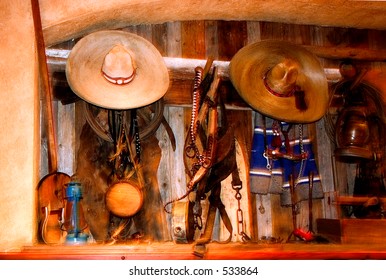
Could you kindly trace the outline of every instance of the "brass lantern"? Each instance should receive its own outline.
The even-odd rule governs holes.
[[[373,158],[373,152],[370,143],[370,130],[368,120],[368,114],[366,106],[350,106],[343,109],[337,120],[336,131],[336,139],[337,147],[335,151],[335,155],[342,157],[355,157],[367,159]]]
[[[371,129],[369,123],[369,116],[373,114],[372,109],[360,84],[355,87],[353,85],[350,81],[347,81],[341,85],[340,89],[344,91],[343,99],[343,103],[336,122],[335,131],[335,135],[337,147],[335,153],[338,157],[347,158],[373,159],[374,153],[370,142],[371,138]]]

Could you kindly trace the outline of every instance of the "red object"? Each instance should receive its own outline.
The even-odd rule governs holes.
[[[295,229],[293,232],[294,236],[295,236],[305,241],[312,241],[314,238],[314,236],[312,232],[306,232],[300,229]]]

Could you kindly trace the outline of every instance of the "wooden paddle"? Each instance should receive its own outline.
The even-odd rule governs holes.
[[[37,0],[31,0],[35,33],[38,55],[39,71],[43,93],[42,100],[43,116],[47,126],[48,152],[48,159],[49,173],[41,179],[38,185],[39,205],[39,236],[46,244],[57,244],[62,242],[62,231],[60,227],[63,216],[64,201],[63,192],[65,184],[69,183],[71,179],[69,175],[57,171],[57,152],[52,103],[52,97],[45,51],[45,46],[42,28],[39,4]]]

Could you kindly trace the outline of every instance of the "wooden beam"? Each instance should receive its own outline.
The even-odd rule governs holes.
[[[386,61],[386,50],[378,49],[377,50],[373,49],[346,47],[335,46],[333,47],[310,45],[302,45],[307,49],[314,54],[319,57],[328,59],[341,60],[349,59],[356,60],[372,62],[382,62]]]

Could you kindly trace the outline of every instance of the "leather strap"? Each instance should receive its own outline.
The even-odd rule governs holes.
[[[206,249],[206,245],[211,241],[214,227],[214,225],[217,209],[219,210],[220,216],[225,226],[229,232],[229,237],[224,241],[218,241],[224,244],[230,242],[232,237],[233,227],[227,213],[224,205],[221,201],[220,195],[221,191],[221,182],[218,182],[213,188],[211,194],[209,198],[210,205],[207,216],[205,229],[203,234],[201,236],[196,242],[194,246],[193,254],[202,258],[205,253]]]
[[[195,244],[193,254],[202,258],[206,250],[206,245],[211,241],[213,232],[216,213],[219,209],[220,216],[225,226],[229,232],[229,237],[224,241],[219,241],[219,243],[229,243],[231,240],[233,231],[233,227],[220,196],[221,192],[221,182],[232,173],[232,183],[241,184],[236,161],[236,152],[234,144],[233,147],[224,159],[216,165],[212,167],[209,177],[207,179],[200,182],[200,187],[197,194],[211,192],[209,199],[210,204],[207,216],[204,232]]]

